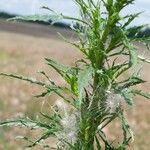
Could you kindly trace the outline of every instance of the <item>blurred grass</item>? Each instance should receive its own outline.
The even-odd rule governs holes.
[[[0,51],[1,51],[0,54],[0,61],[5,61],[3,60],[9,59],[10,56],[6,53],[1,50]]]
[[[46,57],[50,57],[59,61],[65,64],[71,64],[81,56],[75,49],[68,45],[52,34],[49,38],[45,37],[35,37],[31,35],[27,35],[15,33],[4,31],[0,31],[0,72],[8,72],[13,73],[22,74],[26,76],[33,76],[37,78],[41,78],[37,72],[38,70],[42,70],[48,73],[50,77],[59,84],[64,84],[64,81],[53,71],[45,64],[44,59]],[[57,99],[55,96],[49,97],[46,99],[37,99],[32,96],[38,93],[42,90],[29,84],[16,80],[2,77],[0,80],[0,118],[2,119],[14,117],[19,116],[25,114],[25,116],[34,117],[39,114],[40,111],[45,111],[50,113],[50,105]],[[135,150],[148,150],[150,146],[149,137],[150,139],[150,103],[146,100],[142,98],[137,97],[136,106],[128,110],[128,117],[135,132],[135,142],[128,149]],[[25,143],[21,141],[15,140],[15,138],[18,134],[21,135],[30,135],[36,137],[40,133],[34,130],[32,134],[30,131],[16,128],[10,128],[6,127],[4,128],[0,128],[0,150],[23,150],[22,145],[25,145]],[[149,78],[150,70],[148,69],[148,65],[145,65],[141,76],[145,79],[149,81],[145,86],[141,86],[142,89],[148,91],[150,90],[150,77]],[[108,133],[112,135],[112,139],[116,140],[114,136],[115,134],[119,139],[119,135],[116,132],[119,128],[116,122],[108,129]],[[138,45],[141,53],[143,54],[144,47],[142,45]],[[35,150],[41,150],[41,148],[35,148]],[[70,35],[71,38],[74,35]],[[145,54],[149,57],[150,55]]]

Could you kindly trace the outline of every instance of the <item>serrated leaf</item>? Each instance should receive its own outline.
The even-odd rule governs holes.
[[[51,23],[57,22],[63,19],[64,18],[59,15],[31,15],[29,16],[18,16],[10,19],[8,20],[13,20],[28,21],[42,21],[46,22]]]
[[[75,68],[69,67],[71,66],[61,64],[51,59],[47,58],[44,59],[46,60],[48,65],[49,65],[54,69],[62,76],[68,73],[69,74],[75,74],[76,72],[75,73]]]
[[[36,84],[42,86],[46,86],[46,84],[44,82],[36,80],[36,79],[28,77],[26,77],[18,75],[10,74],[4,73],[0,73],[0,76],[5,76],[18,79],[21,80],[29,82],[33,84]]]
[[[128,88],[135,85],[147,82],[145,81],[140,78],[136,76],[131,76],[131,77],[127,79],[122,87],[124,90],[124,88]]]
[[[150,99],[150,93],[146,92],[144,92],[141,90],[133,90],[131,91],[135,96],[138,95],[142,96],[148,99]]]
[[[133,15],[128,15],[122,18],[124,19],[128,18],[128,20],[124,23],[123,28],[128,27],[126,26],[130,25],[130,23],[142,13],[144,12],[138,12],[140,13],[131,14]]]
[[[51,127],[49,125],[42,123],[38,121],[27,118],[16,118],[18,119],[13,119],[2,121],[0,121],[0,126],[19,126],[31,128],[35,129],[38,128],[51,129]]]
[[[129,42],[132,42],[128,39],[125,31],[121,29],[122,33],[122,35],[124,38],[123,43],[125,47],[128,51],[129,55],[129,68],[136,65],[138,62],[138,56],[137,49]]]
[[[80,106],[82,102],[82,98],[84,90],[84,89],[88,84],[88,83],[92,77],[93,71],[93,67],[89,66],[83,70],[79,71],[78,80],[78,86],[79,100]]]
[[[129,54],[130,57],[129,64],[130,68],[131,66],[135,66],[137,64],[138,60],[138,56],[137,49],[136,49],[128,43],[127,46],[127,47],[129,51],[130,56]]]
[[[33,147],[37,145],[40,145],[46,148],[50,148],[49,145],[45,145],[45,143],[43,146],[42,141],[45,140],[51,136],[55,134],[53,132],[49,130],[50,131],[47,131],[41,135],[41,137],[36,140],[31,142],[33,144],[31,144],[26,147],[30,148]]]
[[[120,112],[119,117],[120,118],[122,123],[123,137],[123,142],[127,144],[125,145],[128,145],[130,140],[132,139],[132,142],[134,140],[133,133],[126,118],[124,112],[122,112],[124,111]]]
[[[121,92],[121,94],[124,98],[127,104],[131,105],[132,107],[133,103],[133,96],[130,90],[128,89],[123,89]]]
[[[4,73],[0,73],[1,76],[5,76],[18,79],[24,81],[29,82],[29,83],[38,85],[47,88],[45,89],[47,90],[42,93],[38,95],[35,95],[36,98],[37,96],[37,98],[46,96],[46,95],[51,93],[53,92],[60,96],[60,94],[58,94],[62,91],[65,91],[66,89],[66,88],[58,86],[54,84],[52,85],[48,85],[45,83],[41,81],[34,79],[35,78],[26,77],[18,75]]]
[[[79,69],[75,67],[71,67],[66,65],[63,65],[59,63],[54,61],[54,60],[46,58],[47,63],[48,61],[48,65],[49,65],[59,73],[66,81],[70,86],[71,89],[76,95],[77,91],[77,77],[78,71]]]
[[[45,91],[38,95],[35,95],[36,98],[45,97],[46,95],[50,95],[52,93],[56,93],[57,94],[61,92],[67,90],[65,88],[54,85],[47,85],[46,87],[47,91]]]

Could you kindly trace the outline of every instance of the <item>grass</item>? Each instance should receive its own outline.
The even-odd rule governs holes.
[[[18,34],[14,33],[5,32],[0,31],[0,37],[2,37],[0,43],[0,72],[8,72],[19,73],[28,75],[30,71],[30,76],[35,75],[35,72],[39,69],[44,70],[50,74],[55,81],[61,84],[64,84],[64,82],[58,75],[57,77],[55,72],[50,72],[44,63],[42,58],[49,56],[50,57],[52,56],[59,61],[66,64],[70,64],[75,60],[81,56],[69,46],[65,43],[55,38],[51,37],[51,39],[43,38],[44,37],[37,38],[31,36]],[[18,114],[24,113],[32,117],[35,117],[35,115],[42,106],[43,99],[38,100],[32,97],[32,94],[37,92],[39,90],[33,86],[31,87],[27,84],[14,80],[9,80],[4,78],[0,80],[0,90],[1,88],[0,97],[0,102],[2,109],[0,109],[0,118],[8,118],[13,117]],[[131,121],[131,125],[135,131],[136,137],[135,142],[132,149],[137,150],[147,150],[150,146],[150,144],[147,139],[150,137],[150,125],[149,127],[150,119],[150,111],[149,109],[150,103],[142,98],[138,99],[136,105],[136,109],[134,108],[130,110],[128,116]],[[7,135],[18,135],[19,130],[17,129],[10,130],[9,128],[3,128],[3,131],[1,128],[0,141],[1,149],[16,149],[16,150],[20,148],[16,141],[11,137]],[[143,70],[142,75],[144,79],[150,81],[149,76],[150,72],[147,65],[145,65]],[[50,103],[56,99],[56,97],[52,97],[45,100],[45,105],[47,105],[47,112],[51,108],[46,104]],[[141,88],[148,91],[150,85],[146,84]],[[116,131],[108,130],[108,132],[112,133]],[[117,124],[115,124],[113,129],[117,128]],[[6,129],[10,131],[6,133],[8,134],[5,134]],[[141,51],[145,48],[141,46]],[[26,134],[29,134],[26,130]],[[37,78],[39,76],[36,74]],[[9,90],[9,95],[7,94]],[[67,55],[64,54],[67,53]]]

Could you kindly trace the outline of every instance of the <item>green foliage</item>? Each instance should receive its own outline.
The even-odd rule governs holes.
[[[11,18],[16,16],[14,14],[10,14],[2,11],[0,11],[0,18],[6,19]]]
[[[83,94],[84,92],[84,88],[86,88],[86,87],[90,81],[91,78],[93,74],[93,70],[94,71],[92,67],[91,66],[87,66],[89,67],[85,68],[79,72],[78,77],[78,88],[79,98],[79,102],[80,106],[81,106]]]
[[[128,78],[126,80],[124,74],[137,66],[139,62],[144,62],[149,63],[150,61],[138,55],[138,51],[134,44],[135,41],[146,42],[147,49],[149,37],[138,38],[137,35],[144,26],[141,25],[134,27],[129,26],[135,18],[139,16],[140,13],[123,16],[120,13],[123,8],[134,2],[134,0],[96,0],[98,1],[90,0],[75,0],[80,10],[80,17],[76,18],[65,16],[50,9],[51,8],[43,7],[43,8],[51,12],[49,15],[38,15],[12,18],[11,20],[23,20],[27,21],[31,20],[35,21],[39,20],[43,20],[55,22],[64,19],[72,20],[73,24],[71,27],[74,32],[78,35],[79,42],[77,43],[71,42],[63,37],[63,39],[75,47],[84,55],[82,59],[76,62],[74,66],[63,65],[54,61],[54,60],[47,58],[46,59],[47,64],[55,70],[66,82],[66,87],[60,86],[50,79],[46,73],[42,71],[41,75],[47,79],[49,83],[11,74],[1,73],[0,75],[11,77],[26,81],[32,84],[38,85],[45,89],[43,93],[36,96],[38,98],[48,96],[54,93],[63,99],[65,104],[55,105],[53,114],[46,114],[40,113],[49,121],[44,123],[39,120],[32,120],[28,118],[22,118],[11,120],[1,121],[0,126],[5,126],[20,125],[24,127],[35,128],[42,128],[43,132],[42,136],[33,142],[33,141],[26,137],[23,138],[31,143],[30,147],[36,146],[38,144],[47,147],[42,144],[42,141],[52,136],[56,137],[58,144],[56,149],[61,150],[61,149],[76,150],[99,150],[103,149],[110,150],[125,150],[130,143],[131,139],[133,139],[133,134],[125,116],[125,111],[123,106],[125,102],[129,105],[133,105],[134,101],[134,96],[139,95],[144,97],[150,99],[150,93],[146,93],[140,90],[134,89],[136,85],[145,83],[145,81],[135,74],[133,74]],[[121,122],[122,130],[122,142],[115,146],[113,144],[109,139],[103,129],[109,124],[117,118]],[[125,60],[118,64],[116,60],[120,58]],[[102,7],[106,7],[103,12]],[[120,76],[124,77],[121,81]],[[132,33],[132,38],[129,37]]]

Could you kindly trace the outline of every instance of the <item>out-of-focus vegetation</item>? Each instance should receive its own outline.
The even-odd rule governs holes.
[[[0,12],[0,18],[3,19],[9,19],[14,17],[17,16],[17,15],[4,12]],[[61,22],[56,22],[58,23],[54,23],[53,26],[58,27],[69,29],[70,27],[71,26],[67,23]],[[27,22],[37,24],[46,25],[50,25],[51,21],[52,20],[47,20],[49,21],[29,21]]]
[[[150,26],[147,25],[147,27],[145,27],[145,29],[140,32],[139,32],[138,36],[140,37],[147,36],[145,37],[150,36]],[[70,24],[69,23],[61,22],[57,22],[53,24],[53,26],[58,27],[69,29],[70,29]],[[3,19],[9,19],[14,17],[17,16],[17,15],[4,12],[0,12],[0,18]],[[36,20],[38,21],[28,21],[28,22],[36,24],[46,25],[50,25],[50,24],[52,21],[51,20],[47,21],[40,21]],[[128,35],[132,37],[133,35],[132,34]]]
[[[0,12],[0,18],[8,19],[9,18],[15,17],[16,15],[11,14],[4,12]]]

